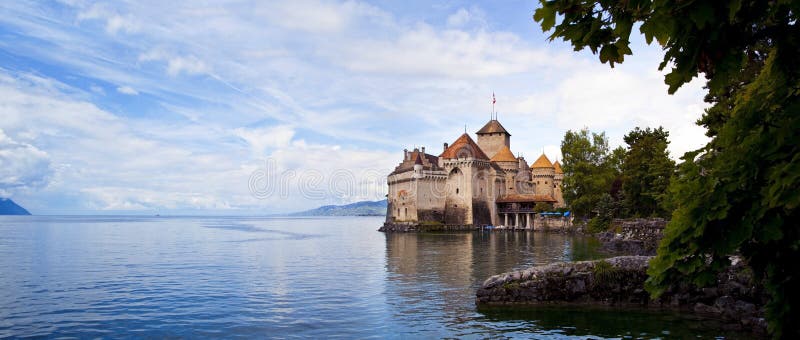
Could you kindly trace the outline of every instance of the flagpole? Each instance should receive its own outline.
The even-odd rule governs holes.
[[[496,119],[496,115],[495,106],[496,101],[494,92],[493,91],[492,102],[492,113],[493,119]]]

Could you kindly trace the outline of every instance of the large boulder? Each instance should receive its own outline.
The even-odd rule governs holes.
[[[685,283],[668,291],[657,300],[652,300],[644,288],[650,256],[621,256],[603,260],[557,263],[497,275],[487,278],[476,293],[476,304],[481,305],[506,305],[581,304],[592,305],[633,306],[653,308],[679,309],[727,321],[729,329],[748,329],[762,334],[766,331],[763,306],[766,300],[763,290],[754,280],[749,270],[739,262],[719,275],[716,286],[700,288]]]

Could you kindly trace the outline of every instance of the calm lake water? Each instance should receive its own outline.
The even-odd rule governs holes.
[[[376,231],[383,219],[371,217],[337,218],[162,217],[51,217],[0,217],[0,337],[260,337],[499,338],[704,337],[719,336],[706,322],[671,313],[575,308],[540,308],[512,311],[500,309],[476,310],[473,296],[478,285],[490,275],[534,265],[602,257],[592,239],[552,234],[518,233],[384,234]]]

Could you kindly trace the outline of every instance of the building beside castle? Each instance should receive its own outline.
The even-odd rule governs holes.
[[[534,206],[538,203],[545,203],[555,208],[564,207],[561,186],[564,175],[558,162],[552,163],[543,153],[530,167],[523,157],[515,157],[510,147],[510,134],[496,119],[492,119],[476,133],[477,143],[466,132],[450,144],[444,143],[442,153],[437,156],[427,153],[425,147],[405,150],[403,160],[388,177],[388,196],[387,223],[430,223],[459,226],[503,225],[531,229],[535,215]]]

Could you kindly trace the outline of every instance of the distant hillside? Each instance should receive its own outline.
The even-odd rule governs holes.
[[[330,205],[322,206],[318,208],[290,214],[292,216],[386,216],[387,200],[384,200],[378,201],[363,201],[345,205]]]
[[[27,210],[20,206],[10,199],[0,198],[0,215],[31,215]]]

